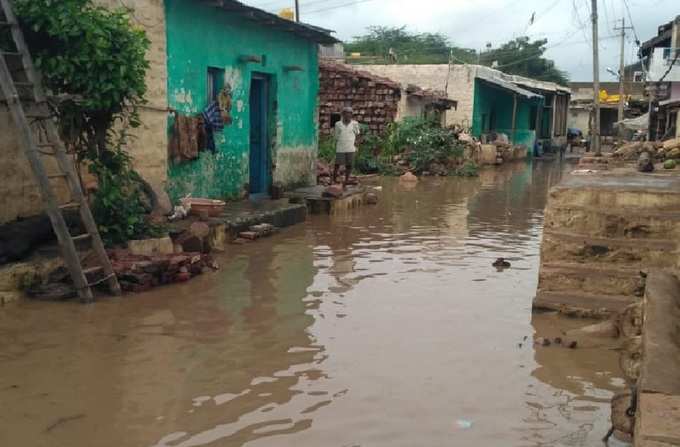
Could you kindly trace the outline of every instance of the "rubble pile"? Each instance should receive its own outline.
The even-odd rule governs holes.
[[[397,83],[388,79],[379,77],[367,72],[358,70],[350,66],[329,62],[321,62],[320,67],[320,97],[319,122],[321,135],[330,135],[334,122],[339,120],[343,107],[351,106],[354,110],[354,118],[361,124],[367,125],[373,133],[383,133],[389,124],[395,120],[401,95],[401,86]]]
[[[648,153],[651,158],[658,161],[665,161],[672,160],[676,161],[680,160],[680,138],[674,138],[661,142],[641,142],[637,141],[633,142],[627,142],[617,147],[613,154],[613,158],[623,161],[637,161],[644,152]],[[668,166],[672,166],[669,162]]]
[[[160,285],[187,281],[195,276],[218,269],[218,265],[210,255],[199,253],[161,254],[151,256],[135,255],[124,249],[116,249],[109,252],[114,271],[118,277],[121,287],[124,291],[137,293],[145,291]]]

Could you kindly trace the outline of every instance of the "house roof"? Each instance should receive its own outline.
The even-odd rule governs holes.
[[[401,91],[401,84],[398,83],[388,78],[379,76],[367,71],[357,69],[353,66],[332,61],[326,60],[321,60],[319,63],[320,70],[323,71],[339,73],[356,78],[365,79],[383,85],[392,89]]]
[[[210,5],[238,15],[247,20],[282,31],[289,32],[305,39],[321,44],[332,44],[341,42],[330,34],[334,31],[312,25],[299,22],[295,22],[257,8],[246,5],[236,0],[194,0],[205,4]]]
[[[673,25],[675,23],[680,23],[680,16],[678,16],[673,20],[658,27],[658,35],[644,42],[640,46],[640,53],[644,54],[648,52],[653,48],[665,46],[670,46],[670,41],[672,37]]]
[[[518,86],[512,82],[512,76],[503,73],[497,70],[484,66],[475,66],[475,77],[500,87],[504,89],[509,90],[524,97],[529,99],[542,98],[542,95],[537,94]]]
[[[552,82],[532,79],[516,75],[509,75],[513,83],[529,88],[548,92],[557,93],[571,94],[571,89]]]
[[[433,103],[443,108],[452,108],[457,109],[458,101],[448,98],[447,92],[431,89],[425,89],[413,84],[408,84],[404,90],[409,97],[413,97],[432,102]]]

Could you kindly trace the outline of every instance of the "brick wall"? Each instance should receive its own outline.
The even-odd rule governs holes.
[[[471,127],[474,102],[474,82],[475,74],[473,66],[453,65],[450,70],[448,65],[440,64],[436,65],[362,65],[361,68],[376,75],[386,77],[395,81],[405,87],[409,84],[414,84],[422,88],[443,91],[446,86],[448,76],[448,98],[458,101],[457,110],[449,110],[446,114],[446,125],[452,125],[456,124],[466,127]]]
[[[136,138],[131,140],[129,150],[134,159],[135,167],[147,181],[159,185],[164,185],[167,178],[167,80],[166,43],[163,0],[136,0],[126,5],[135,7],[133,22],[145,29],[152,43],[148,55],[151,66],[147,75],[148,103],[141,112],[142,126],[136,132]],[[0,106],[0,133],[3,137],[0,153],[0,175],[4,179],[0,184],[0,223],[4,223],[15,219],[41,213],[43,209],[42,201],[31,171],[19,145],[16,127],[5,106]],[[57,195],[61,202],[69,201],[68,191],[65,185],[58,185],[58,181],[53,181]],[[121,7],[120,0],[97,0],[101,5]],[[46,162],[48,171],[53,173],[52,161],[47,158]]]
[[[354,109],[355,119],[359,122],[368,126],[373,132],[380,133],[384,131],[387,125],[396,119],[401,95],[401,85],[392,81],[346,65],[327,62],[321,62],[320,67],[319,118],[320,134],[325,135],[330,135],[333,114],[339,115],[344,107],[350,106]]]

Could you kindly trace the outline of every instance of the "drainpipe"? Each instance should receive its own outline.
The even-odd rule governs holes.
[[[517,103],[517,94],[513,94],[513,102],[512,123],[512,127],[510,141],[511,139],[512,144],[515,144],[515,135],[516,125]]]

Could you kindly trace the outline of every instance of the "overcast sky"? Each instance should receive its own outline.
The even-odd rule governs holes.
[[[592,81],[592,43],[590,24],[590,0],[300,0],[302,21],[334,30],[342,41],[365,32],[366,27],[373,25],[392,26],[406,25],[411,31],[426,32],[440,32],[448,36],[454,45],[479,49],[490,43],[495,47],[515,37],[526,35],[532,38],[548,38],[547,56],[555,61],[558,67],[566,71],[572,81]],[[623,0],[598,0],[599,5],[601,80],[606,81],[616,80],[606,71],[607,67],[619,69],[620,37],[612,37],[618,20],[625,16],[628,26],[630,21]],[[680,0],[627,0],[634,27],[640,40],[644,41],[656,35],[658,26],[680,14]],[[293,4],[295,0],[243,0],[248,4],[274,12]],[[636,50],[633,33],[629,30],[625,47],[627,63],[636,61]],[[535,12],[535,22],[531,27],[528,22]]]

